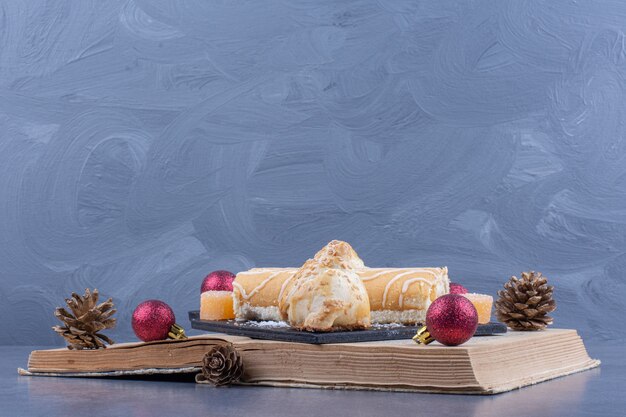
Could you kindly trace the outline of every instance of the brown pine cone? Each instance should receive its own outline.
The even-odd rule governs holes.
[[[506,324],[510,329],[527,331],[545,329],[554,320],[546,314],[556,310],[556,303],[553,297],[553,287],[547,285],[547,279],[539,272],[522,272],[521,280],[514,276],[504,285],[504,289],[498,292],[499,298],[495,303],[496,315],[497,319]]]
[[[196,375],[196,382],[201,383],[208,383],[217,387],[235,383],[241,380],[243,373],[243,365],[241,357],[231,343],[224,343],[213,347],[203,358],[201,373]]]
[[[97,349],[106,347],[105,343],[114,344],[112,340],[101,332],[104,330],[113,328],[116,324],[116,319],[111,316],[116,312],[111,298],[102,303],[97,304],[99,296],[98,290],[94,288],[93,292],[86,288],[84,296],[80,296],[76,293],[72,293],[71,298],[65,300],[70,310],[59,307],[55,310],[54,314],[63,324],[63,326],[54,326],[53,330],[66,339],[69,349]]]

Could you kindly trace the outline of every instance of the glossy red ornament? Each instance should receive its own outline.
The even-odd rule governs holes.
[[[463,285],[456,283],[452,283],[451,281],[450,285],[450,289],[449,293],[452,294],[466,294],[469,292],[468,291]]]
[[[159,340],[164,340],[168,338],[168,334],[175,323],[175,316],[173,311],[168,304],[159,300],[146,300],[138,305],[135,309],[132,315],[132,327],[137,337],[144,342]]]
[[[235,278],[235,274],[231,272],[224,270],[218,270],[212,272],[205,277],[202,283],[201,288],[201,293],[208,291],[233,291],[232,283]]]
[[[427,311],[426,318],[426,327],[431,336],[440,343],[449,346],[457,346],[469,340],[475,334],[478,324],[478,315],[476,309],[470,300],[461,295],[453,294],[449,294],[437,298],[430,306]]]

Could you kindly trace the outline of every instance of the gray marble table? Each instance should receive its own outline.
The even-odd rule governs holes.
[[[25,367],[28,354],[33,348],[24,346],[0,346],[0,416],[14,417],[25,416],[123,416],[138,417],[161,416],[238,416],[245,415],[281,417],[336,416],[428,416],[432,417],[459,416],[482,417],[549,416],[626,416],[626,349],[621,343],[586,343],[591,356],[603,360],[600,368],[495,396],[448,395],[354,391],[342,391],[256,387],[234,387],[217,389],[185,382],[130,380],[29,377],[17,376],[16,367]]]

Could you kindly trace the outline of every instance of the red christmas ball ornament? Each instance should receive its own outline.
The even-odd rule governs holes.
[[[201,288],[201,293],[208,291],[232,291],[233,289],[232,283],[235,278],[235,274],[231,272],[224,270],[218,270],[212,272],[205,277],[202,283]]]
[[[456,283],[452,283],[451,281],[450,285],[450,289],[449,293],[452,294],[466,294],[469,292],[468,291],[463,285]]]
[[[422,327],[414,338],[415,342],[427,344],[435,340],[447,346],[456,346],[464,343],[472,337],[476,331],[478,324],[478,315],[476,309],[469,299],[461,295],[455,294],[449,294],[437,298],[430,306],[427,311],[426,318],[426,326]]]
[[[162,301],[153,299],[144,301],[137,306],[133,312],[132,317],[132,327],[137,337],[144,342],[167,339],[168,337],[172,338],[181,339],[186,338],[183,329],[175,323],[175,316],[173,311],[169,305]]]

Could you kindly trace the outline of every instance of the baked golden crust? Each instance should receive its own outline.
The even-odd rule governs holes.
[[[411,309],[426,310],[436,298],[449,292],[449,282],[447,276],[447,268],[369,268],[358,271],[360,277],[364,282],[369,296],[372,310],[402,310]]]
[[[337,240],[333,240],[321,249],[321,250],[317,252],[313,259],[319,263],[322,266],[330,268],[357,269],[361,269],[365,267],[364,262],[359,257],[352,247],[346,242]]]
[[[280,298],[287,288],[291,279],[297,270],[296,268],[255,268],[238,273],[233,283],[233,294],[235,298],[240,300],[241,303],[248,303],[254,306],[261,307],[277,307]]]

